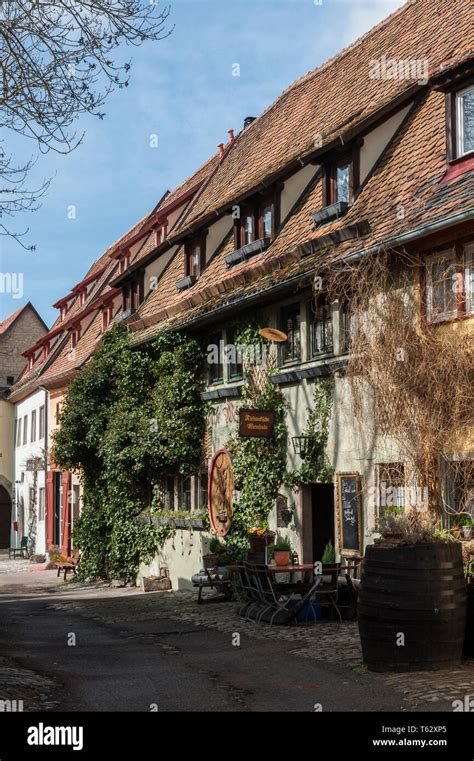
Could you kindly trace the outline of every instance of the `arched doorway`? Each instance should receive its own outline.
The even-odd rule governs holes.
[[[9,548],[10,544],[11,514],[11,499],[6,489],[2,486],[0,486],[0,549]]]

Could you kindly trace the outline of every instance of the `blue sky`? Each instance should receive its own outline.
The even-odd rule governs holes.
[[[38,159],[31,184],[53,175],[52,183],[39,211],[17,216],[15,226],[19,231],[29,225],[28,242],[36,244],[36,252],[26,252],[10,238],[0,238],[0,272],[23,273],[24,291],[22,299],[0,292],[0,320],[29,299],[49,325],[58,313],[50,306],[81,280],[91,263],[116,239],[156,204],[165,191],[180,183],[215,152],[218,143],[228,141],[227,129],[240,130],[245,116],[258,116],[293,80],[315,68],[403,4],[403,0],[307,0],[171,0],[170,24],[176,25],[168,39],[132,49],[132,77],[129,87],[114,94],[106,103],[104,121],[85,116],[76,126],[87,133],[81,146],[68,156],[49,154]],[[34,145],[6,133],[6,145],[19,160],[30,156]],[[150,148],[150,134],[158,134],[158,148]],[[68,219],[68,206],[76,206],[76,219]],[[240,77],[231,75],[234,63],[240,64]]]

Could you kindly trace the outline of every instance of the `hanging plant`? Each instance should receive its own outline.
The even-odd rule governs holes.
[[[228,447],[233,455],[234,478],[235,486],[239,493],[239,498],[235,506],[232,527],[225,540],[236,555],[242,555],[248,548],[248,530],[257,526],[267,529],[269,515],[274,506],[285,473],[287,452],[286,402],[280,388],[269,380],[265,367],[259,366],[254,362],[248,361],[246,365],[246,379],[241,391],[242,407],[258,407],[275,413],[274,435],[270,438],[247,438],[235,436],[230,440]],[[262,346],[269,343],[259,335],[257,324],[246,326],[238,335],[238,341],[247,347]]]

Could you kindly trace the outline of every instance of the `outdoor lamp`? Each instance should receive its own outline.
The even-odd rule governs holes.
[[[301,459],[305,459],[309,451],[310,445],[310,436],[293,436],[292,439],[293,446],[295,454],[300,455]]]

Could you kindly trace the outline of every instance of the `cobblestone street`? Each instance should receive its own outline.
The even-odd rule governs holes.
[[[289,710],[312,710],[318,699],[326,710],[452,711],[452,701],[474,694],[474,661],[467,662],[457,670],[403,674],[378,674],[367,672],[362,662],[357,622],[324,622],[287,627],[258,624],[236,616],[236,603],[208,600],[198,607],[195,592],[158,592],[145,594],[135,588],[111,588],[103,584],[87,585],[59,580],[55,571],[34,570],[25,560],[10,561],[3,555],[0,561],[0,699],[25,700],[25,710],[70,710],[73,703],[84,710],[146,710],[157,691],[168,710],[198,710],[202,702],[202,682],[209,682],[212,695],[206,710],[280,710],[273,687],[284,684]],[[67,646],[71,632],[77,640],[76,648]],[[184,693],[174,694],[180,683],[188,685]],[[235,646],[235,635],[239,633],[241,646]]]

